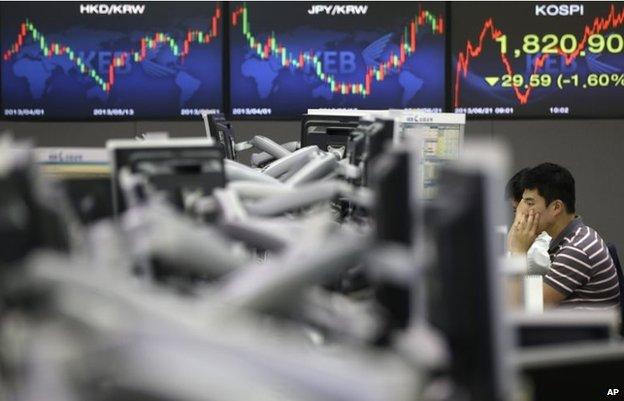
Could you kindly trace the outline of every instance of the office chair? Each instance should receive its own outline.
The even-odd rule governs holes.
[[[620,335],[624,336],[624,273],[618,256],[617,249],[614,244],[608,242],[607,247],[616,268],[618,278],[620,295],[619,299],[620,313],[621,322],[620,323]]]

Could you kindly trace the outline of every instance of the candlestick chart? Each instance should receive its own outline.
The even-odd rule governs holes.
[[[223,110],[222,45],[223,6],[217,2],[150,2],[119,5],[106,3],[91,5],[78,2],[17,2],[2,4],[0,20],[2,51],[1,69],[2,83],[2,110],[5,117],[19,119],[61,119],[68,120],[109,119],[176,119],[199,115],[203,109],[215,112]]]
[[[446,26],[443,3],[411,2],[385,2],[320,4],[305,2],[254,3],[234,2],[229,5],[231,111],[232,115],[247,116],[297,117],[310,108],[423,108],[432,111],[442,111],[444,107],[445,34]]]

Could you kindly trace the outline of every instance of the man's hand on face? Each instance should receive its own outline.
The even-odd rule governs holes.
[[[525,212],[518,208],[515,219],[508,236],[508,246],[510,252],[520,254],[526,254],[538,235],[538,228],[540,215],[532,210]]]

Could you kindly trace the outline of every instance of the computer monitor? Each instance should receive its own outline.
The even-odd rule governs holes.
[[[412,217],[410,197],[410,155],[407,151],[394,150],[377,158],[372,171],[372,185],[376,198],[373,212],[377,238],[382,241],[392,241],[407,245],[412,243]]]
[[[219,142],[223,145],[225,153],[225,157],[231,160],[237,160],[236,142],[233,128],[229,122],[224,121],[216,122],[217,131],[219,138]]]
[[[92,177],[69,177],[62,180],[64,188],[67,192],[70,203],[80,221],[84,224],[90,224],[102,219],[113,217],[111,193],[111,181],[110,176],[94,176]]]
[[[622,107],[623,91],[624,42],[622,38],[622,18],[624,3],[615,1],[563,2],[450,2],[450,26],[449,55],[451,110],[482,119],[551,119],[556,118],[579,119],[584,118],[621,119],[624,115]]]
[[[369,138],[368,145],[368,157],[370,161],[374,160],[378,156],[383,153],[388,143],[392,142],[394,130],[393,120],[377,118],[373,121],[381,125],[381,126],[370,131],[368,137]]]
[[[119,175],[122,168],[127,167],[134,174],[142,174],[155,189],[166,192],[169,201],[181,208],[184,194],[189,191],[199,191],[205,195],[211,194],[213,189],[225,186],[224,159],[224,152],[222,146],[207,139],[180,138],[174,139],[143,141],[121,140],[112,140],[107,142],[112,168],[113,211],[117,214],[123,212],[127,207],[119,181]]]
[[[342,147],[346,147],[349,133],[358,126],[360,117],[351,115],[315,115],[305,114],[302,119],[301,128],[301,147],[315,145],[324,151],[328,151],[330,147],[337,148]]]
[[[40,176],[40,172],[34,165],[32,152],[27,143],[6,143],[0,144],[0,159],[4,163],[0,173],[0,241],[4,245],[0,247],[0,270],[9,266],[25,257],[34,249],[43,248],[48,248],[64,252],[68,251],[70,246],[70,236],[66,216],[68,206],[65,198],[55,186],[45,182]]]
[[[394,149],[377,157],[371,168],[371,185],[375,194],[375,202],[372,213],[375,227],[375,235],[377,242],[384,246],[390,243],[399,244],[405,247],[410,247],[413,241],[413,217],[410,192],[410,153],[404,150]],[[412,293],[413,283],[407,282],[401,283],[383,278],[375,283],[374,290],[375,300],[385,309],[387,316],[387,332],[380,341],[384,343],[389,340],[385,337],[391,334],[394,329],[405,329],[409,324],[412,311]]]
[[[512,346],[510,327],[503,324],[501,287],[502,279],[497,270],[494,243],[494,230],[497,218],[502,220],[503,210],[502,200],[496,201],[496,183],[505,166],[494,163],[489,167],[482,166],[495,157],[497,150],[490,147],[473,156],[470,163],[465,162],[442,166],[439,172],[439,192],[434,204],[427,213],[429,230],[433,233],[437,246],[437,263],[429,272],[428,294],[430,322],[442,331],[449,345],[451,356],[450,372],[453,380],[468,396],[469,400],[498,401],[507,399],[511,378],[504,352]]]
[[[418,148],[419,156],[417,161],[418,165],[418,176],[415,177],[420,198],[426,200],[434,198],[437,190],[438,181],[438,172],[440,167],[460,157],[463,144],[465,120],[465,115],[448,113],[425,113],[417,111],[392,110],[391,115],[395,121],[394,140],[395,144],[404,144],[409,142]]]
[[[605,400],[621,398],[621,386],[613,384],[621,382],[621,373],[624,369],[624,346],[619,342],[612,342],[603,341],[585,344],[572,344],[564,346],[550,347],[539,347],[539,349],[521,351],[517,354],[518,366],[527,385],[527,398],[536,401],[567,400]]]
[[[220,114],[202,114],[206,131],[206,136],[216,141],[222,145],[225,153],[225,157],[231,160],[237,160],[237,154],[235,146],[236,143],[233,128],[230,122],[228,122],[223,114],[219,113]]]
[[[63,1],[53,3],[43,2],[1,2],[0,7],[0,46],[3,56],[0,62],[0,108],[3,119],[47,121],[54,120],[107,120],[194,120],[204,113],[217,113],[223,111],[224,88],[223,77],[224,21],[228,21],[227,10],[221,2],[147,2],[119,5],[106,2],[98,3]]]
[[[108,154],[105,148],[75,147],[42,147],[34,149],[36,159],[42,173],[56,178],[62,185],[67,195],[68,200],[77,218],[84,224],[89,224],[104,218],[108,218],[113,215],[112,206],[110,171]]]
[[[229,33],[230,113],[237,118],[296,119],[308,108],[356,108],[360,109],[415,108],[429,108],[441,111],[445,103],[445,39],[446,33],[445,4],[440,2],[385,2],[365,2],[357,5],[321,5],[308,2],[230,2],[231,17]],[[342,12],[344,7],[351,7],[358,10]]]
[[[218,140],[216,125],[214,116],[211,115],[207,113],[202,113],[202,120],[203,118],[206,133],[206,137],[214,140]]]

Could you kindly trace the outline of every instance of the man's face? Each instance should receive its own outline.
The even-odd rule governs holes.
[[[517,213],[521,213],[525,211],[525,207],[521,200],[519,201],[514,200],[516,199],[512,199],[510,200],[512,209],[514,215]],[[518,212],[518,209],[520,209],[520,212]]]
[[[518,212],[529,213],[531,210],[535,213],[539,213],[538,233],[539,232],[545,231],[554,221],[553,211],[551,207],[553,205],[546,205],[545,199],[539,195],[537,189],[525,189],[523,193],[522,199],[518,207]]]

